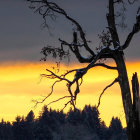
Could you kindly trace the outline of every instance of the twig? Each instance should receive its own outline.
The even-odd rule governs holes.
[[[102,96],[106,90],[117,82],[118,82],[118,78],[116,78],[113,82],[104,88],[104,89],[100,95],[98,102],[97,109],[100,105],[100,101]]]
[[[66,96],[62,97],[49,103],[45,106],[49,106],[51,104],[59,101],[66,98],[70,98],[72,96]]]
[[[54,88],[54,87],[56,83],[61,81],[62,80],[58,80],[54,82],[51,88],[51,91],[42,101],[38,101],[34,100],[36,102],[35,107],[40,103],[43,103],[48,97],[52,95]]]

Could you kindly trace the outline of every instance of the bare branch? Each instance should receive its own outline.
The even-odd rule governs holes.
[[[93,67],[100,66],[104,67],[108,69],[115,70],[117,70],[117,67],[110,66],[103,63],[97,63],[92,66]]]
[[[103,56],[106,54],[110,56],[110,58],[114,58],[114,54],[117,49],[113,50],[108,47],[103,47],[100,51],[99,53],[98,51],[98,53],[91,62],[86,68],[86,70],[87,70],[93,67],[97,61],[98,60],[102,58],[102,56]],[[104,57],[104,58],[105,58],[106,57]]]
[[[57,99],[47,104],[46,107],[47,107],[52,104],[64,99],[69,98],[71,98],[71,96],[64,96],[62,97]],[[40,103],[42,103],[48,98],[46,97],[40,102],[36,100],[33,101],[36,102],[35,107]],[[71,100],[70,100],[66,103],[65,104],[65,105],[62,110],[64,110],[69,103],[71,103]]]
[[[70,95],[71,96],[67,96],[65,97],[70,97],[70,101],[66,103],[65,107],[66,106],[70,103],[74,108],[75,110],[76,106],[75,108],[76,103],[76,99],[77,95],[80,91],[79,87],[82,83],[83,79],[83,77],[87,72],[90,69],[97,66],[101,66],[109,69],[116,70],[118,69],[115,67],[110,66],[103,63],[96,63],[98,59],[99,59],[101,55],[105,53],[110,53],[108,54],[112,53],[112,54],[117,50],[112,50],[108,47],[106,47],[102,48],[102,49],[91,62],[87,67],[79,69],[76,69],[68,71],[64,74],[60,75],[60,76],[51,71],[52,70],[47,69],[45,70],[51,74],[41,74],[42,77],[45,77],[51,79],[58,79],[58,81],[55,81],[53,85],[52,84],[52,89],[49,95],[45,97],[42,101],[36,101],[36,106],[39,103],[43,103],[53,92],[54,85],[58,82],[65,81],[67,82],[67,85],[68,91]],[[66,78],[67,75],[71,73],[74,73],[72,72],[76,72],[73,80],[71,81]],[[75,84],[76,82],[76,88],[74,92],[72,92],[71,88],[73,84]],[[56,100],[49,103],[48,105],[49,105],[62,99],[63,99],[63,97],[61,98]],[[81,78],[81,82],[79,85],[79,81]]]
[[[130,4],[134,4],[136,0],[128,0],[129,5]]]
[[[46,99],[52,95],[54,88],[55,84],[61,81],[62,80],[58,80],[54,82],[51,88],[51,92],[43,99],[41,100],[43,101],[32,100],[37,103],[35,105],[36,107],[39,103],[43,103]]]
[[[102,54],[103,53],[108,52],[112,53],[115,51],[110,50],[109,47],[106,47],[102,49],[96,56],[92,61],[87,67],[76,70],[76,72],[73,80],[71,83],[70,82],[68,86],[70,86],[68,88],[69,92],[71,95],[72,96],[76,97],[75,98],[75,100],[77,95],[80,91],[79,88],[79,84],[78,83],[79,79],[82,79],[85,74],[86,74],[88,70],[96,66],[102,66],[109,69],[113,69],[117,70],[117,68],[116,67],[112,67],[102,63],[99,63],[95,64]],[[77,87],[76,85],[76,90],[75,91],[73,96],[70,88],[76,81]]]
[[[76,99],[76,97],[79,92],[79,86],[78,81],[76,81],[77,87],[73,95],[73,92],[72,94],[71,87],[75,82],[74,79],[72,82],[64,77],[68,76],[67,75],[78,70],[80,69],[77,69],[73,70],[66,72],[66,73],[59,76],[55,74],[55,73],[50,70],[46,69],[47,73],[48,72],[52,74],[41,74],[42,77],[45,77],[51,79],[60,79],[56,81],[55,81],[51,88],[51,91],[48,96],[47,96],[41,101],[35,101],[36,103],[35,107],[36,106],[38,105],[36,104],[42,103],[51,95],[52,95],[54,87],[54,86],[57,82],[66,81],[67,83],[68,91],[70,95],[71,96],[65,96],[49,103],[48,105],[49,105],[62,99],[70,97],[68,98],[72,98],[70,100],[65,106],[66,108],[66,106],[69,102],[72,106],[73,104],[74,109],[76,108],[75,106],[76,102],[74,102]]]
[[[66,73],[61,75],[60,77],[64,77],[64,78],[69,74],[73,72],[75,72],[79,69],[72,69],[74,70],[70,70],[66,72]]]
[[[129,35],[128,35],[126,40],[123,46],[122,45],[122,49],[126,49],[129,45],[135,33],[138,33],[140,30],[140,9],[139,11],[140,8],[140,7],[139,7],[136,18],[136,22],[133,27],[133,29],[130,34],[129,32]]]
[[[68,73],[63,74],[60,76],[56,75],[55,73],[50,70],[46,69],[47,73],[48,72],[52,74],[41,74],[42,77],[45,77],[51,79],[60,79],[56,81],[55,81],[52,86],[51,88],[51,92],[43,99],[40,101],[35,100],[33,101],[37,103],[35,105],[36,107],[39,103],[43,103],[47,98],[51,96],[54,90],[54,88],[55,84],[62,81],[66,81],[67,82],[68,90],[71,96],[65,96],[49,103],[48,105],[49,105],[62,99],[66,98],[71,97],[70,103],[74,106],[75,109],[74,99],[75,101],[75,95],[74,97],[71,91],[71,88],[70,90],[72,83],[71,85],[72,82],[64,77],[68,76],[67,75],[71,73],[76,71],[77,69],[66,72]]]
[[[101,94],[100,95],[98,102],[97,109],[100,105],[101,98],[104,93],[106,90],[117,82],[118,82],[118,78],[116,78],[112,83],[105,87]]]
[[[62,81],[63,80],[69,82],[67,83],[71,83],[72,82],[67,79],[59,76],[55,74],[55,73],[48,69],[45,70],[51,73],[50,75],[45,74],[41,74],[42,77],[50,78],[51,79],[55,79],[56,78],[61,80]]]
[[[58,98],[58,99],[51,102],[46,105],[47,106],[51,105],[51,104],[59,101],[66,98],[71,98],[71,96],[64,96],[60,98]]]
[[[52,12],[52,11],[61,15],[65,16],[65,18],[69,20],[69,21],[73,23],[73,25],[75,25],[77,29],[78,32],[79,30],[80,36],[84,44],[85,49],[93,56],[95,56],[95,53],[89,48],[91,47],[89,47],[87,42],[88,42],[86,39],[85,34],[81,26],[77,21],[70,17],[68,15],[64,10],[65,9],[60,8],[56,3],[52,2],[48,2],[48,0],[42,0],[38,1],[34,0],[28,0],[29,2],[34,3],[41,3],[46,5],[44,6],[43,7],[45,7],[45,8],[51,10],[48,12]],[[48,16],[44,13],[44,14],[42,12],[41,16],[43,14],[43,18]],[[42,7],[41,5],[38,9],[41,8],[42,8]]]
[[[72,83],[68,83],[70,84],[67,84],[68,90],[71,96],[71,102],[70,102],[73,106],[75,110],[76,107],[75,106],[74,99],[75,101],[74,96],[72,93],[71,89]]]
[[[87,63],[91,62],[91,61],[93,58],[93,56],[92,56],[88,58],[82,57],[79,51],[78,47],[81,47],[85,45],[83,44],[77,44],[71,43],[71,44],[63,40],[59,39],[59,42],[60,40],[62,47],[64,45],[69,47],[71,51],[75,54],[76,58],[78,59],[80,63]]]
[[[39,12],[40,11],[39,8],[43,8],[42,7],[46,8],[46,11],[40,14],[44,16],[45,17],[49,16],[45,14],[47,10],[47,14],[49,11],[49,13],[54,12],[62,15],[76,26],[77,30],[79,33],[83,43],[81,44],[77,42],[77,34],[74,30],[73,37],[76,36],[76,40],[75,42],[73,38],[73,42],[71,43],[67,43],[67,42],[60,39],[59,40],[61,43],[61,49],[63,50],[63,45],[65,45],[69,47],[71,51],[75,54],[76,58],[80,61],[78,62],[84,63],[88,63],[92,62],[95,58],[96,56],[94,52],[90,49],[88,45],[88,41],[86,39],[85,34],[82,28],[78,22],[72,18],[68,16],[68,14],[61,8],[55,3],[53,2],[48,2],[48,0],[44,0],[40,1],[28,0],[32,3],[37,3],[37,2],[42,4],[43,5],[38,8]],[[87,51],[88,52],[90,53],[90,57],[87,58],[83,57],[82,56],[79,50],[79,47],[84,47]],[[59,56],[61,56],[69,54],[64,52],[66,51],[61,51],[62,50],[58,51],[54,47],[53,51],[51,47],[51,53],[52,53],[55,58],[56,54],[57,53],[53,53],[57,51],[58,53],[61,52],[62,55]],[[105,53],[107,52],[101,54],[99,59],[104,58],[112,58],[112,55],[109,53]],[[45,48],[44,48],[42,52],[45,56],[47,56],[46,50],[50,52],[50,47],[49,50]],[[46,60],[46,57],[45,58],[42,60]]]
[[[69,100],[66,104],[65,102],[65,105],[62,110],[64,110],[70,102]]]

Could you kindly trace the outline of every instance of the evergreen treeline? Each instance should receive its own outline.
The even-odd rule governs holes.
[[[127,130],[123,129],[120,121],[118,118],[112,118],[111,122],[109,127],[106,127],[105,123],[101,120],[99,116],[99,112],[96,107],[92,107],[89,105],[90,106],[85,106],[83,110],[82,111],[77,109],[76,111],[71,110],[66,114],[61,111],[57,111],[49,109],[49,111],[45,105],[40,115],[36,120],[33,111],[30,111],[26,117],[23,117],[17,116],[15,121],[13,123],[1,121],[0,124],[0,140],[127,140],[126,131]]]

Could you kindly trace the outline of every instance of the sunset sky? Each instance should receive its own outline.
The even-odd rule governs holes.
[[[44,78],[42,80],[39,74],[46,73],[45,68],[51,68],[56,65],[51,58],[46,62],[41,62],[39,61],[42,56],[40,53],[41,49],[48,44],[56,46],[60,45],[57,40],[59,37],[66,40],[71,40],[72,36],[71,25],[64,20],[63,17],[58,18],[55,23],[50,21],[50,32],[46,29],[42,29],[41,25],[43,21],[39,15],[28,8],[29,4],[24,1],[26,0],[1,0],[0,5],[0,16],[1,20],[0,25],[1,29],[0,38],[0,119],[4,118],[7,121],[13,121],[17,115],[26,115],[31,109],[36,113],[36,118],[44,105],[58,98],[68,94],[65,84],[66,83],[58,84],[55,88],[54,94],[42,104],[41,104],[34,108],[34,103],[32,100],[41,99],[49,93],[51,89],[51,85],[53,81]],[[88,39],[92,41],[91,46],[94,49],[99,46],[99,42],[98,36],[103,30],[107,26],[105,17],[107,9],[107,4],[105,1],[87,0],[77,0],[76,2],[73,0],[56,0],[70,15],[79,21],[84,29]],[[103,89],[115,79],[118,74],[114,71],[113,71],[98,67],[91,70],[84,77],[84,81],[80,89],[77,101],[77,107],[81,109],[83,108],[85,104],[97,105],[99,96]],[[105,92],[101,100],[101,104],[99,108],[101,118],[102,118],[108,126],[112,116],[118,116],[122,121],[125,127],[125,116],[123,112],[123,109],[120,90],[118,83]],[[134,72],[138,72],[138,77],[140,82],[140,40],[140,32],[134,36],[129,48],[125,52],[125,57],[128,74],[131,83],[131,78]],[[126,30],[119,29],[119,33],[121,38],[122,45],[127,35],[132,30],[132,26],[135,22],[135,14],[140,3],[139,0],[136,4],[128,8],[126,16],[126,22],[128,26]],[[73,57],[70,63],[62,62],[60,69],[62,73],[69,69],[82,67]],[[66,100],[50,105],[54,109],[62,109],[66,101]],[[68,106],[65,111],[69,110],[70,106]]]

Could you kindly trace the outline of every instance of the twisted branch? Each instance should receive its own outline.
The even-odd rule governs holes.
[[[69,96],[65,96],[49,103],[48,105],[49,105],[58,101],[65,98],[71,98],[69,99],[71,100],[66,103],[64,108],[70,103],[74,108],[75,110],[76,100],[77,95],[80,91],[80,87],[83,81],[83,77],[87,72],[90,69],[94,67],[95,67],[99,66],[104,67],[108,69],[115,70],[117,70],[117,67],[110,66],[103,63],[96,63],[97,61],[103,53],[107,53],[109,52],[114,53],[115,50],[112,50],[107,47],[106,47],[102,49],[96,56],[92,61],[90,64],[83,68],[77,69],[75,69],[68,71],[64,74],[60,75],[60,76],[51,71],[52,70],[46,69],[46,71],[51,74],[41,74],[42,77],[45,77],[51,79],[58,79],[58,80],[54,82],[51,88],[51,91],[49,95],[45,97],[42,101],[36,101],[36,106],[38,103],[42,103],[51,95],[52,95],[54,88],[55,84],[62,81],[65,81],[68,89],[69,94],[71,95]],[[75,72],[74,79],[71,81],[65,77],[72,73]],[[73,93],[71,89],[71,88],[76,82],[76,87],[74,91]],[[79,80],[81,80],[81,82],[79,85]],[[111,86],[112,84],[111,85],[107,87],[107,88]],[[100,99],[99,100],[100,102]]]

